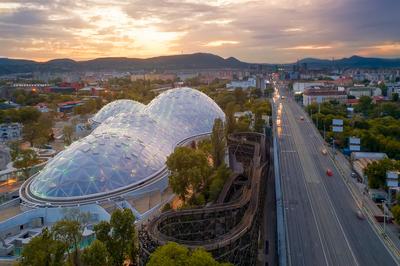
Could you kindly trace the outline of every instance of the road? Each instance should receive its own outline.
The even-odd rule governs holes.
[[[276,120],[278,140],[278,153],[282,186],[288,259],[288,265],[397,265],[391,254],[377,235],[368,221],[358,219],[356,213],[358,209],[356,203],[330,157],[322,154],[321,150],[324,146],[323,140],[300,106],[289,98],[281,100],[276,97]],[[332,177],[327,176],[325,171],[329,168],[334,172]],[[299,118],[303,116],[304,120]]]

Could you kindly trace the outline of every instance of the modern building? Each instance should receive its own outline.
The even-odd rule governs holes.
[[[120,113],[124,113],[127,112],[132,114],[141,111],[145,106],[145,105],[139,102],[131,100],[123,99],[119,100],[117,100],[110,103],[102,107],[93,117],[89,119],[89,123],[95,128],[106,120],[111,117],[113,117]]]
[[[22,124],[18,123],[2,123],[4,124],[0,124],[0,142],[5,142],[10,141],[17,140],[21,138],[22,130]]]
[[[304,90],[303,97],[303,106],[307,106],[313,103],[320,103],[327,102],[333,100],[343,103],[345,103],[347,99],[347,95],[345,91],[340,91],[336,89],[327,88],[313,87],[312,88],[308,88]]]
[[[127,103],[132,109],[119,109],[111,106],[123,103],[119,101],[115,104],[111,103],[109,107],[105,106],[99,113],[101,120],[105,118],[91,134],[75,142],[51,159],[41,171],[31,177],[20,187],[18,200],[4,207],[12,209],[13,216],[4,218],[0,217],[0,235],[6,245],[3,249],[7,252],[10,245],[15,245],[15,239],[29,232],[36,232],[38,228],[49,225],[64,217],[63,213],[71,209],[76,209],[92,213],[95,221],[109,219],[111,212],[117,208],[130,208],[139,220],[147,219],[160,209],[162,205],[172,199],[173,195],[168,187],[168,170],[166,166],[166,158],[177,146],[188,145],[208,137],[211,133],[215,119],[219,118],[225,120],[225,114],[214,101],[206,95],[196,90],[187,87],[169,90],[159,95],[147,105]],[[0,213],[6,214],[10,212],[2,212],[0,206]]]
[[[378,96],[382,95],[382,92],[380,88],[374,87],[370,87],[356,86],[348,89],[348,94],[353,96],[357,98],[359,98],[363,96],[373,97],[374,96]]]
[[[97,202],[115,197],[136,197],[152,190],[166,190],[168,181],[165,163],[167,157],[177,145],[203,137],[211,132],[215,118],[224,118],[224,113],[213,100],[201,92],[188,88],[180,88],[171,90],[161,94],[145,107],[136,108],[138,104],[133,104],[132,110],[116,113],[114,108],[109,108],[110,112],[98,111],[105,114],[110,113],[114,114],[101,123],[90,135],[76,142],[52,159],[39,174],[29,179],[21,189],[21,198],[26,202],[36,206],[43,206],[78,205]]]
[[[226,83],[226,88],[231,89],[240,88],[245,89],[252,88],[256,88],[257,86],[257,82],[256,78],[249,78],[246,80],[234,80],[227,84]]]
[[[318,87],[323,86],[326,84],[323,82],[318,81],[314,81],[312,82],[294,82],[293,85],[293,91],[296,92],[304,92],[305,89],[311,87]]]

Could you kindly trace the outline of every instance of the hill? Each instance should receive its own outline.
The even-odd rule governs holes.
[[[333,67],[338,68],[395,68],[400,68],[400,58],[395,59],[375,58],[370,58],[358,56],[352,56],[352,57],[335,60],[331,60],[312,58],[306,58],[299,61],[299,63],[307,63],[309,68],[329,68]]]
[[[45,72],[59,72],[82,71],[123,71],[150,70],[156,69],[158,70],[197,69],[226,68],[246,68],[250,65],[231,57],[226,59],[216,55],[204,53],[189,54],[168,56],[163,56],[144,59],[119,57],[100,58],[84,61],[76,61],[69,59],[57,59],[45,62],[37,62],[29,60],[10,59],[6,58],[0,58],[0,75],[17,73],[36,72],[34,71]]]
[[[205,53],[196,53],[194,54],[189,54],[166,56],[155,57],[144,59],[120,57],[114,57],[100,58],[84,61],[76,61],[69,59],[56,59],[45,62],[37,62],[30,60],[0,58],[0,75],[19,73],[42,72],[69,72],[92,71],[117,71],[121,72],[126,71],[151,70],[177,70],[200,69],[219,69],[223,68],[242,69],[250,68],[255,65],[241,61],[233,57],[225,59],[216,55]],[[340,68],[400,68],[400,59],[369,58],[357,56],[335,60],[330,60],[314,58],[306,58],[299,61],[299,63],[307,63],[309,69]],[[275,66],[275,64],[261,64],[267,67]],[[294,64],[286,64],[290,66]]]

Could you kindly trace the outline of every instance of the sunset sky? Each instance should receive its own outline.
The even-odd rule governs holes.
[[[400,0],[239,0],[133,0],[129,1],[111,0],[64,0],[8,1],[0,0],[0,57],[23,58],[44,61],[56,58],[69,58],[80,60],[101,57],[138,57],[142,58],[163,55],[200,52],[214,53],[224,57],[233,56],[244,61],[270,63],[290,62],[306,57],[336,58],[354,55],[385,57],[400,57]]]

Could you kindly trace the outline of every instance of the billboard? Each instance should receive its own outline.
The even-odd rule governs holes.
[[[360,138],[352,137],[350,137],[349,140],[349,144],[351,144],[360,145],[361,141],[360,143]]]
[[[333,132],[343,132],[343,127],[341,126],[333,126],[332,129]]]
[[[360,145],[349,145],[350,152],[351,151],[360,151]]]
[[[387,180],[387,182],[386,182],[388,187],[393,188],[399,187],[399,183],[398,180]]]
[[[332,121],[332,125],[337,126],[343,126],[343,120],[341,119],[333,119]]]

